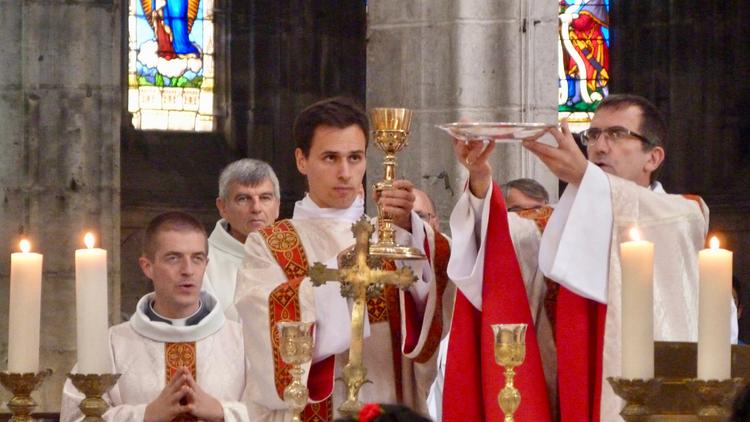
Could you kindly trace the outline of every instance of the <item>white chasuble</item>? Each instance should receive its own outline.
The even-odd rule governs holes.
[[[350,307],[347,299],[341,297],[338,283],[332,282],[315,288],[306,276],[307,266],[319,261],[335,269],[337,254],[354,244],[351,225],[363,212],[361,204],[355,203],[355,210],[320,209],[308,198],[297,203],[293,220],[284,220],[249,236],[245,246],[246,257],[238,276],[235,306],[242,323],[246,352],[251,364],[251,380],[248,392],[248,409],[253,421],[287,421],[292,418],[281,396],[288,380],[274,353],[272,324],[279,320],[290,319],[315,322],[315,345],[312,366],[330,368],[314,374],[309,380],[311,364],[305,365],[305,379],[311,391],[311,402],[323,407],[332,393],[331,413],[317,415],[324,419],[338,416],[336,410],[346,397],[344,385],[340,382],[333,383],[347,362],[350,337]],[[402,403],[424,412],[429,386],[434,377],[434,357],[441,334],[430,330],[433,320],[440,321],[439,299],[430,264],[426,261],[409,263],[419,278],[408,293],[394,290],[392,294],[368,301],[363,358],[369,381],[359,390],[362,402]],[[414,236],[402,231],[397,233],[397,241],[423,249],[426,236],[431,254],[435,251],[432,231],[413,213],[412,224]],[[280,264],[281,260],[294,277],[291,281]],[[398,320],[390,319],[395,306]],[[299,245],[305,260],[299,259]],[[400,345],[392,342],[400,337]],[[285,289],[279,298],[280,289]]]
[[[111,407],[104,415],[105,420],[114,422],[131,421],[142,421],[146,406],[158,397],[164,387],[168,375],[167,344],[195,344],[194,370],[196,381],[204,391],[215,398],[221,403],[224,413],[224,420],[228,422],[242,422],[250,420],[245,405],[242,401],[246,383],[246,368],[241,329],[238,323],[224,320],[223,312],[217,304],[215,299],[205,292],[201,295],[203,306],[211,306],[211,312],[196,325],[176,326],[163,322],[150,320],[146,312],[153,299],[153,293],[146,295],[139,301],[137,310],[129,321],[110,328],[110,346],[113,372],[121,374],[116,385],[103,397]],[[77,407],[84,397],[68,380],[65,384],[61,409],[61,422],[80,421],[84,418]]]
[[[698,251],[703,248],[708,226],[708,209],[700,198],[666,194],[657,182],[649,189],[604,172],[590,163],[579,187],[569,186],[561,198],[543,236],[540,253],[540,266],[547,276],[580,295],[607,305],[604,335],[602,380],[601,421],[620,421],[619,413],[624,404],[614,393],[605,378],[621,376],[621,271],[619,255],[619,244],[628,240],[629,229],[637,225],[643,239],[654,242],[654,336],[656,341],[697,341],[698,287]]]

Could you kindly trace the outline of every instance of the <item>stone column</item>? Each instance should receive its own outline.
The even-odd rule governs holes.
[[[117,322],[119,311],[119,253],[120,236],[119,153],[121,109],[121,2],[104,2],[20,0],[4,0],[0,6],[0,56],[2,60],[0,79],[0,226],[0,316],[0,370],[6,370],[9,255],[15,250],[22,235],[31,239],[34,250],[45,254],[42,299],[40,366],[54,369],[54,374],[36,396],[40,411],[58,412],[65,374],[72,368],[76,358],[74,267],[74,249],[82,247],[82,234],[89,230],[97,234],[98,244],[109,250],[109,298],[111,322]],[[0,396],[4,406],[9,396],[3,390]]]
[[[410,144],[398,157],[398,177],[411,179],[435,200],[443,229],[448,230],[447,218],[463,188],[466,172],[455,160],[448,135],[435,128],[436,124],[456,121],[462,116],[476,121],[557,122],[557,4],[546,0],[509,0],[488,2],[475,0],[381,0],[368,3],[369,22],[367,56],[367,107],[398,106],[414,109]],[[530,177],[542,182],[553,199],[557,197],[557,179],[518,144],[500,144],[493,154],[492,162],[496,181],[503,182],[520,177]],[[368,183],[382,179],[382,155],[374,147],[368,155]]]

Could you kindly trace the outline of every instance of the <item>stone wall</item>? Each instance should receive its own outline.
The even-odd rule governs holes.
[[[431,0],[387,0],[368,3],[367,88],[367,107],[406,107],[414,110],[409,146],[398,157],[397,177],[411,180],[433,197],[444,231],[448,228],[447,217],[461,192],[466,175],[464,168],[456,163],[448,136],[435,128],[436,124],[457,121],[461,116],[480,121],[541,122],[554,123],[557,118],[557,4],[544,0],[473,1]],[[550,192],[552,199],[557,198],[557,179],[517,143],[499,145],[492,157],[495,180],[504,182],[521,176],[538,179]],[[373,149],[368,155],[368,183],[382,179],[382,154]]]
[[[88,230],[96,232],[100,245],[109,250],[109,299],[111,322],[118,322],[120,297],[119,282],[119,209],[120,205],[119,152],[121,87],[120,72],[120,54],[121,2],[47,1],[4,0],[0,5],[0,56],[2,60],[0,79],[0,241],[0,315],[7,315],[10,253],[16,250],[21,235],[31,238],[35,250],[44,254],[41,327],[41,367],[54,369],[54,373],[36,396],[40,410],[57,411],[59,405],[64,377],[74,364],[76,355],[74,269],[74,250],[83,247],[82,236]],[[7,317],[0,320],[0,369],[6,369],[7,337]],[[0,401],[6,403],[8,396],[4,389],[0,394]]]
[[[303,108],[324,97],[346,95],[364,102],[365,88],[365,4],[361,1],[252,0],[234,2],[232,14],[232,112],[234,141],[247,156],[262,159],[270,163],[278,173],[282,194],[281,217],[290,217],[296,201],[302,198],[307,190],[305,180],[296,170],[293,153],[295,147],[292,137],[292,128],[295,117]]]

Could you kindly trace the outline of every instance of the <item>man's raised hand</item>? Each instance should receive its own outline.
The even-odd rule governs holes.
[[[484,198],[492,182],[492,168],[488,161],[489,156],[495,147],[495,142],[463,141],[464,140],[452,139],[454,152],[458,161],[469,171],[469,187],[473,195],[479,198]]]
[[[407,180],[395,180],[393,183],[393,188],[384,190],[379,193],[375,191],[375,200],[378,204],[380,209],[391,216],[394,224],[410,232],[411,232],[411,213],[415,199],[413,191],[413,184]]]
[[[536,141],[536,139],[527,139],[523,141],[522,145],[536,156],[560,179],[568,183],[575,185],[580,184],[586,170],[588,162],[576,143],[569,128],[567,120],[561,121],[561,131],[554,127],[548,130],[556,140],[558,145],[557,147],[547,145]]]

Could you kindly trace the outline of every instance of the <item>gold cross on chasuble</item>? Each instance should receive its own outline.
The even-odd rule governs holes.
[[[178,343],[165,343],[165,374],[166,376],[165,385],[168,385],[180,368],[184,367],[189,370],[193,378],[197,381],[196,366],[196,342],[180,342]],[[176,417],[172,422],[192,422],[197,421],[197,418],[187,414]]]

